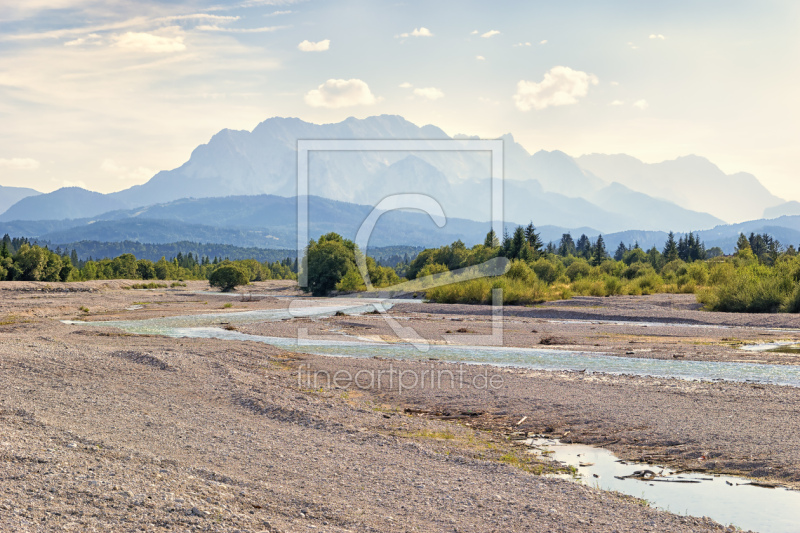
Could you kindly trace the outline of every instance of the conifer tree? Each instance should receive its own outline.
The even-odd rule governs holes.
[[[666,264],[679,258],[678,252],[678,248],[675,239],[674,234],[671,230],[668,235],[668,238],[662,253]]]

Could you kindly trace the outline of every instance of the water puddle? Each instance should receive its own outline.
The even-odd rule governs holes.
[[[575,467],[581,483],[605,490],[612,490],[647,500],[655,507],[678,514],[712,518],[720,523],[763,533],[797,533],[800,522],[800,492],[782,488],[767,488],[750,484],[750,480],[744,478],[694,473],[676,473],[669,469],[647,464],[622,462],[611,452],[606,449],[577,444],[563,444],[556,440],[535,438],[527,441],[532,453],[545,456]],[[640,479],[632,476],[638,471]]]

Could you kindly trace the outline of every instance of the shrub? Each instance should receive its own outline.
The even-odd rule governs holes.
[[[591,271],[591,268],[587,261],[583,259],[576,259],[568,266],[565,272],[566,276],[573,282],[587,277]]]
[[[559,274],[558,270],[554,264],[546,259],[540,259],[533,263],[533,270],[538,278],[539,279],[548,284],[555,282]]]
[[[751,265],[737,270],[728,281],[707,292],[701,294],[701,301],[709,310],[732,312],[771,313],[793,305],[793,299],[796,295],[792,281],[788,277],[775,275],[765,267]]]
[[[362,291],[366,289],[366,286],[358,269],[352,267],[336,285],[335,287],[337,291],[346,292],[351,292]]]
[[[209,282],[212,287],[218,287],[225,292],[233,290],[236,286],[249,284],[250,273],[243,268],[232,264],[223,265],[219,267],[209,276]]]

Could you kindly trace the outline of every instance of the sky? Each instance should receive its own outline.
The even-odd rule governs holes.
[[[30,187],[46,193],[64,186],[79,186],[101,192],[117,191],[149,180],[156,172],[183,165],[193,150],[223,128],[250,130],[271,116],[292,116],[321,124],[382,114],[399,114],[418,125],[435,124],[448,133],[494,138],[510,132],[529,152],[558,149],[574,156],[590,153],[626,153],[652,163],[694,153],[706,157],[728,173],[751,172],[778,197],[800,201],[800,97],[800,3],[795,0],[704,0],[657,2],[634,0],[537,2],[421,1],[417,2],[222,0],[29,0],[0,2],[0,185]]]

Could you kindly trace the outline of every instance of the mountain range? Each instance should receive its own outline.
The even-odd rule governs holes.
[[[151,243],[190,240],[270,247],[293,246],[298,139],[450,139],[440,128],[430,125],[419,127],[398,116],[383,115],[364,119],[350,118],[335,124],[312,124],[296,118],[269,118],[252,131],[222,130],[193,151],[188,161],[176,169],[160,172],[147,182],[116,193],[102,194],[75,187],[62,188],[44,195],[29,189],[0,188],[0,224],[7,232],[62,242],[81,240],[140,240]],[[536,223],[557,239],[562,231],[592,234],[705,230],[770,215],[800,214],[800,203],[784,201],[770,193],[752,174],[727,175],[704,157],[688,156],[655,164],[646,164],[630,156],[593,154],[574,158],[558,150],[530,153],[508,134],[502,137],[504,149],[504,219],[511,224]],[[466,242],[480,241],[490,225],[490,159],[487,153],[427,151],[319,152],[309,154],[309,189],[318,221],[311,231],[353,233],[373,205],[388,194],[421,192],[438,199],[449,219],[448,226],[438,231],[425,214],[393,213],[383,216],[375,237],[379,245],[405,244],[434,245],[461,238]],[[455,139],[475,138],[456,134]]]

